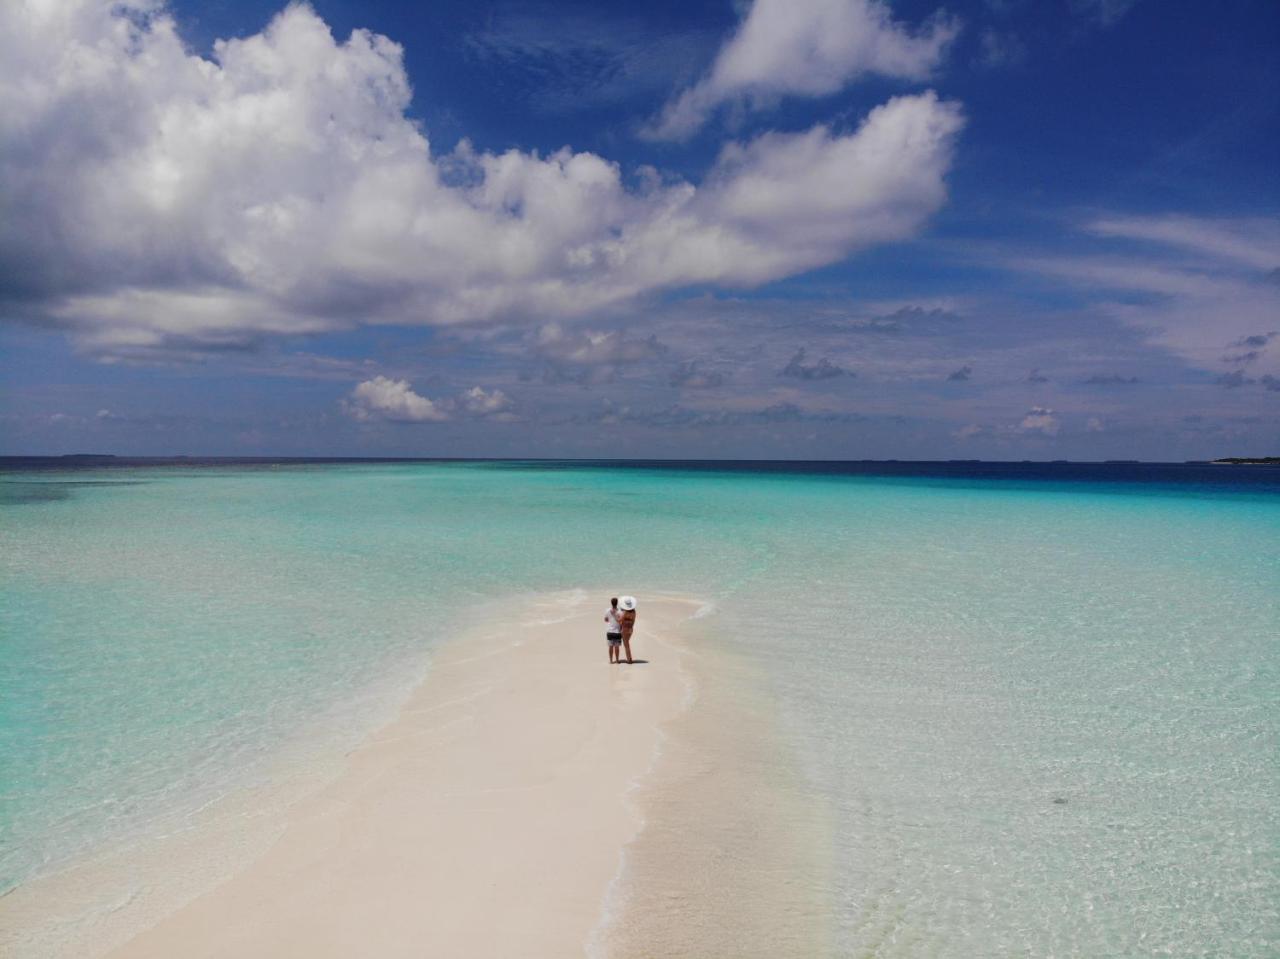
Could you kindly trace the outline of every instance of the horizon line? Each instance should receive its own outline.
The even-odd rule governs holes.
[[[1094,460],[1057,458],[1053,459],[909,458],[839,458],[717,457],[700,458],[651,456],[643,457],[553,456],[411,456],[286,455],[156,454],[70,453],[66,454],[0,454],[0,464],[11,461],[92,462],[121,462],[167,464],[198,462],[242,463],[345,463],[472,462],[549,462],[630,464],[659,463],[786,463],[1004,465],[1201,465],[1227,464],[1236,461],[1280,460],[1277,456],[1224,456],[1210,459],[1164,460],[1114,459]]]

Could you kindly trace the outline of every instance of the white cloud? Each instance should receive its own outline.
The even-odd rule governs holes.
[[[1008,440],[1018,435],[1037,435],[1045,437],[1056,437],[1062,425],[1055,410],[1037,406],[1029,409],[1019,422],[990,425],[970,423],[953,430],[950,435],[959,440],[969,440],[977,438]],[[1090,420],[1090,432],[1094,429],[1095,420]]]
[[[244,349],[258,338],[380,323],[442,324],[499,318],[571,318],[657,291],[697,284],[745,288],[836,261],[859,249],[910,236],[944,203],[953,142],[963,123],[958,106],[928,94],[891,99],[849,134],[820,127],[795,135],[772,134],[727,148],[700,185],[648,176],[645,187],[628,189],[618,165],[591,153],[477,153],[465,143],[447,155],[434,155],[424,131],[404,115],[411,96],[399,45],[361,29],[339,44],[310,7],[291,5],[260,34],[216,43],[208,61],[186,51],[171,20],[153,3],[65,0],[47,4],[0,4],[0,264],[6,296],[24,317],[71,330],[85,347],[105,355],[146,355],[167,350]],[[908,72],[913,57],[890,46],[868,61]],[[921,38],[900,37],[905,52],[935,41]],[[869,5],[863,15],[887,29],[893,25]]]
[[[604,365],[640,362],[663,356],[668,350],[654,335],[641,339],[629,336],[622,330],[600,331],[588,329],[566,329],[562,324],[552,322],[540,327],[532,339],[533,346],[539,355],[556,361],[579,364]]]
[[[1085,226],[1088,231],[1100,236],[1145,241],[1182,249],[1201,256],[1206,256],[1262,271],[1269,271],[1280,267],[1280,221],[1261,219],[1213,219],[1174,215],[1159,216],[1113,216],[1098,218]]]
[[[1047,436],[1054,436],[1059,432],[1060,424],[1053,410],[1042,407],[1032,407],[1019,423],[1018,430],[1025,433],[1037,432]]]
[[[448,419],[448,414],[433,401],[414,392],[407,380],[393,380],[383,376],[377,376],[357,385],[344,405],[347,411],[354,419],[365,420],[379,418],[400,422],[438,422]]]
[[[1102,253],[1011,258],[1008,266],[1074,284],[1094,300],[1097,309],[1144,333],[1154,342],[1174,351],[1195,367],[1221,373],[1226,352],[1235,344],[1275,328],[1275,318],[1280,315],[1280,284],[1276,281],[1280,260],[1280,221],[1255,218],[1209,219],[1177,215],[1140,217],[1112,215],[1083,224],[1084,233],[1127,247]],[[1273,375],[1280,374],[1280,351],[1264,348],[1249,354],[1256,370]]]
[[[464,392],[459,399],[460,407],[471,415],[480,416],[491,416],[506,413],[512,408],[513,404],[509,397],[502,391],[498,389],[487,391],[480,387],[476,386]]]
[[[893,19],[890,7],[879,0],[756,0],[734,36],[724,45],[708,75],[669,103],[649,134],[658,139],[683,139],[696,132],[719,105],[749,97],[760,102],[787,95],[818,96],[835,93],[858,76],[869,73],[921,81],[930,75],[959,29],[957,21],[938,15],[918,32]]]
[[[472,417],[487,417],[503,420],[513,419],[514,402],[500,389],[487,390],[479,386],[465,390],[456,397],[432,400],[416,393],[407,380],[390,378],[379,375],[358,384],[341,404],[345,412],[353,418],[360,421],[385,420],[396,422],[440,422],[450,419],[457,413]]]

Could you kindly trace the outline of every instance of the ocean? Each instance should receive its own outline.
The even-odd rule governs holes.
[[[699,641],[748,663],[795,781],[791,785],[827,823],[821,925],[832,954],[844,956],[1276,956],[1280,942],[1280,468],[1206,465],[909,463],[265,462],[87,463],[8,461],[0,469],[0,883],[7,890],[131,838],[182,827],[217,799],[334,758],[387,718],[430,667],[431,654],[482,604],[535,592],[605,584],[624,592],[673,591],[706,600]]]

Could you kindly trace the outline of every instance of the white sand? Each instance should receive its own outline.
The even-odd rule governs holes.
[[[635,837],[643,822],[628,793],[651,768],[662,741],[661,725],[681,713],[688,691],[677,648],[667,643],[693,609],[686,601],[642,599],[633,652],[647,664],[608,665],[600,601],[588,602],[567,613],[563,601],[521,611],[526,619],[565,617],[560,622],[489,624],[438,652],[425,681],[398,718],[351,754],[337,779],[291,806],[280,838],[227,881],[201,894],[110,953],[111,957],[318,957],[482,956],[565,957],[583,954],[601,916],[610,882],[618,874],[623,846]]]

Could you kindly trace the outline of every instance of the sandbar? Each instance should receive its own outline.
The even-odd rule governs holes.
[[[104,944],[111,959],[226,957],[483,956],[568,957],[587,953],[627,846],[644,826],[633,792],[653,768],[663,746],[663,727],[689,706],[692,696],[676,636],[697,606],[683,598],[642,598],[631,665],[608,664],[602,618],[608,594],[577,593],[544,596],[492,614],[434,654],[427,675],[398,716],[348,755],[334,778],[290,805],[277,838],[229,877],[122,941]],[[39,897],[39,882],[17,899]]]

